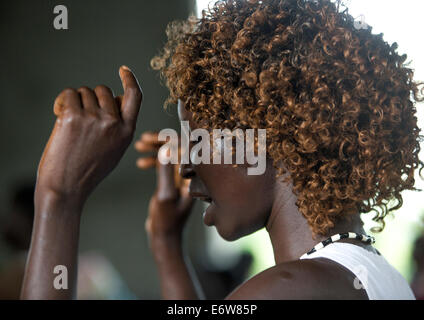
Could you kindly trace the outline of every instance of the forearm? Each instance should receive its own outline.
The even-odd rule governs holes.
[[[156,237],[151,240],[151,248],[158,268],[162,298],[170,300],[188,300],[203,299],[203,294],[197,279],[188,259],[185,259],[183,251],[181,237]]]
[[[72,299],[76,297],[77,263],[80,217],[82,206],[79,202],[64,198],[59,198],[51,194],[42,193],[35,196],[35,215],[31,246],[29,253],[21,295],[21,299]],[[55,266],[64,266],[65,268],[59,267],[54,274]]]

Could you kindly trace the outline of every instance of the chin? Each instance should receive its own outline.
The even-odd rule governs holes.
[[[234,227],[228,226],[223,227],[218,224],[215,225],[215,226],[219,235],[225,240],[230,242],[235,241],[243,237],[252,233],[254,232],[247,232],[244,230],[239,229]]]
[[[241,236],[235,235],[236,234],[221,232],[218,228],[217,230],[218,232],[221,237],[225,240],[230,242],[235,241],[241,238]]]

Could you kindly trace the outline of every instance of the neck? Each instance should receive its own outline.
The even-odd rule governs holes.
[[[273,248],[275,262],[278,264],[299,259],[299,257],[310,250],[318,243],[337,233],[350,232],[364,233],[361,220],[359,214],[348,219],[345,219],[336,223],[334,228],[328,231],[327,235],[318,235],[314,236],[306,220],[299,211],[296,205],[296,197],[289,186],[285,185],[280,185],[276,191],[276,196],[266,228],[269,234]],[[359,241],[353,242],[349,239],[340,241],[349,242],[363,246]]]

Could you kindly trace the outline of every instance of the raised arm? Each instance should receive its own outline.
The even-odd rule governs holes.
[[[158,141],[157,133],[145,132],[135,145],[138,152],[150,152],[149,156],[138,159],[137,166],[142,169],[156,167],[157,179],[156,190],[150,201],[149,208],[149,215],[146,221],[146,229],[149,239],[151,250],[157,266],[159,274],[162,298],[179,300],[203,298],[203,294],[189,259],[183,252],[183,230],[188,217],[191,211],[193,200],[188,193],[188,180],[183,179],[178,175],[178,166],[170,164],[165,165],[160,163],[157,158],[157,153],[163,142]]]
[[[57,118],[53,131],[46,146],[39,165],[35,195],[35,218],[31,244],[21,295],[21,299],[70,299],[76,297],[77,261],[80,218],[85,201],[93,190],[117,165],[132,139],[142,98],[141,90],[135,76],[127,67],[123,66],[119,71],[124,89],[123,97],[114,97],[110,89],[104,86],[97,86],[94,90],[84,87],[77,89],[66,89],[59,94],[54,105],[54,112]]]

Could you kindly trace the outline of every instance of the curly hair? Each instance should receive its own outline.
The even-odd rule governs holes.
[[[415,190],[414,170],[418,168],[420,174],[424,164],[419,158],[421,137],[417,122],[415,103],[424,101],[422,83],[413,80],[414,71],[406,66],[407,55],[397,54],[397,43],[389,44],[383,40],[383,34],[371,34],[372,28],[358,29],[352,16],[340,1],[320,0],[223,0],[204,10],[200,19],[190,18],[183,22],[172,22],[167,29],[168,41],[160,54],[152,59],[151,64],[154,69],[159,70],[170,92],[166,105],[183,101],[198,125],[207,128],[267,128],[267,154],[273,161],[279,175],[289,172],[299,210],[307,220],[314,234],[326,234],[340,218],[361,213],[374,212],[373,220],[378,222],[377,232],[384,228],[384,219],[388,213],[402,207],[402,190]]]

